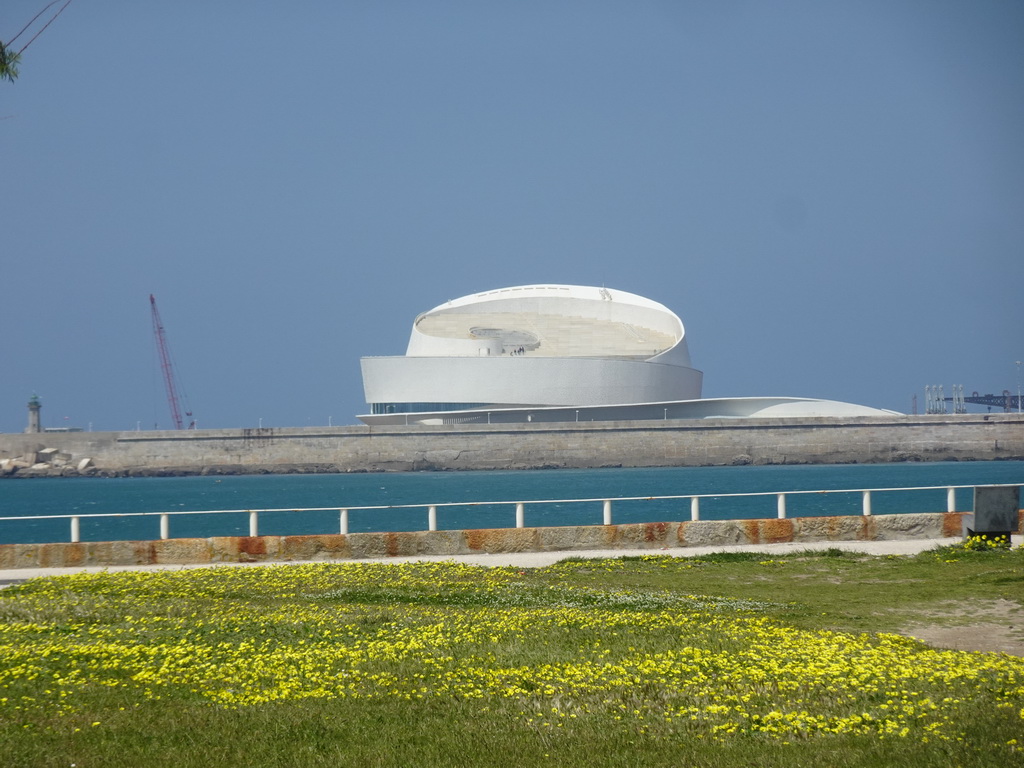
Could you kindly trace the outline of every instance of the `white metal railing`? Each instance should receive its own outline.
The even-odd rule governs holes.
[[[427,508],[427,530],[436,532],[438,508],[494,506],[513,506],[515,511],[515,528],[525,528],[526,505],[601,503],[603,525],[613,525],[612,511],[614,503],[630,501],[657,501],[690,500],[690,521],[700,521],[700,499],[717,499],[763,497],[776,497],[776,517],[784,520],[787,515],[786,500],[789,496],[812,495],[860,494],[862,515],[872,515],[872,493],[946,490],[946,512],[956,512],[956,489],[975,489],[977,485],[958,485],[860,489],[801,490],[778,492],[717,493],[575,499],[546,499],[511,501],[465,502],[337,507],[210,510],[159,512],[74,514],[0,517],[0,522],[24,520],[66,519],[70,521],[70,542],[80,542],[81,521],[105,518],[158,517],[160,539],[170,539],[170,518],[175,516],[200,515],[248,514],[249,537],[259,536],[259,515],[263,513],[336,511],[339,515],[339,533],[349,534],[349,514],[354,512]],[[991,484],[1000,487],[1014,487],[1020,484]]]

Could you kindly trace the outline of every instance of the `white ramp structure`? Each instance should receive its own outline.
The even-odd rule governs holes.
[[[601,421],[631,419],[706,418],[713,416],[783,415],[789,409],[796,409],[792,415],[835,411],[834,406],[843,406],[836,415],[877,415],[883,412],[858,406],[794,398],[753,398],[701,401],[702,373],[691,366],[684,326],[679,317],[664,305],[631,293],[606,288],[565,285],[530,285],[498,289],[452,300],[416,317],[405,356],[365,357],[361,361],[365,397],[371,412],[358,418],[368,424],[424,424],[507,423],[541,421]]]

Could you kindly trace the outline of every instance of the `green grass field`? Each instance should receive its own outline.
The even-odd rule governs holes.
[[[572,559],[542,569],[483,568],[451,563],[397,564],[370,562],[69,575],[31,581],[0,591],[0,764],[7,766],[556,766],[1024,766],[1024,658],[1015,655],[936,649],[898,633],[923,624],[969,625],[974,619],[965,606],[996,605],[1012,614],[1024,609],[1024,548],[975,551],[961,545],[906,558],[851,555],[835,551],[779,557],[730,553],[688,560],[654,556],[607,560]]]

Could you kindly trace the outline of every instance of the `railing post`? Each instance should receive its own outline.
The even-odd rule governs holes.
[[[955,488],[951,487],[947,487],[947,512],[956,512],[956,505]]]
[[[428,531],[437,531],[437,517],[436,506],[432,505],[428,507]]]
[[[76,543],[80,542],[80,519],[77,515],[70,518],[70,534],[72,543]]]
[[[869,516],[872,514],[871,507],[871,492],[868,490],[864,490],[862,494],[862,508],[864,516]]]
[[[515,518],[516,522],[516,528],[524,528],[525,524],[524,503],[518,501],[516,504]]]
[[[603,500],[603,524],[607,526],[612,524],[612,504],[611,500]]]
[[[349,509],[340,509],[340,520],[339,522],[340,534],[347,535],[349,531]]]
[[[249,513],[249,537],[258,537],[258,512],[252,509]]]
[[[699,497],[693,496],[691,498],[690,511],[690,515],[691,521],[699,521]]]
[[[778,519],[786,519],[786,501],[784,492],[777,495],[777,513]]]
[[[165,540],[169,538],[169,516],[164,512],[160,517],[159,525],[160,529],[160,536],[161,540]]]

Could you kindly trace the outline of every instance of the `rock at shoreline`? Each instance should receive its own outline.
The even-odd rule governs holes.
[[[0,459],[0,477],[12,478],[93,476],[97,471],[91,457],[83,457],[76,460],[72,455],[55,448],[41,448],[24,453],[17,457]]]

